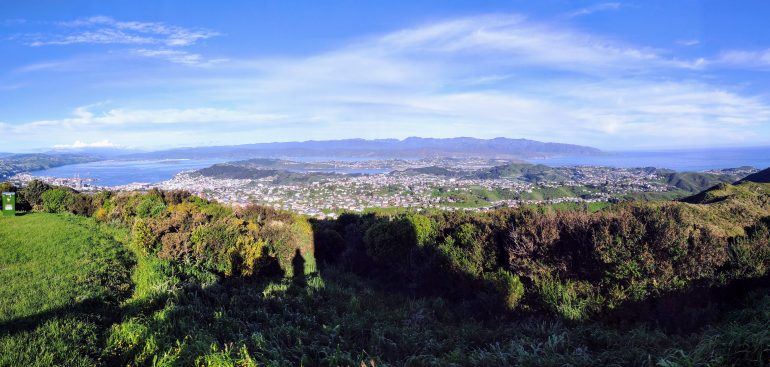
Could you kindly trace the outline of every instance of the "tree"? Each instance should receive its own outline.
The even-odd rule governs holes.
[[[30,210],[38,208],[42,205],[42,194],[45,192],[54,188],[52,186],[38,180],[32,180],[25,186],[19,190],[19,196],[18,201],[21,206],[25,205],[29,207],[25,210]],[[20,207],[22,210],[26,208]]]

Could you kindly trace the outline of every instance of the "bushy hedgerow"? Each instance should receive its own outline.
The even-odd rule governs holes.
[[[42,196],[44,192],[53,188],[52,186],[38,180],[32,180],[23,187],[18,190],[19,198],[17,198],[17,204],[20,204],[19,209],[22,210],[37,210],[42,209]]]
[[[136,213],[137,217],[141,218],[156,217],[160,215],[165,209],[166,205],[163,199],[162,194],[157,191],[151,191],[151,192],[143,196],[139,202],[136,207]]]
[[[498,210],[485,213],[438,212],[427,214],[403,214],[395,217],[347,214],[334,221],[317,223],[316,241],[324,245],[324,260],[340,263],[360,273],[378,277],[388,268],[387,278],[410,290],[414,289],[456,297],[474,299],[484,294],[489,274],[505,271],[520,279],[533,306],[552,311],[568,319],[579,320],[596,313],[614,309],[627,302],[640,302],[694,286],[721,285],[736,279],[767,275],[770,264],[769,223],[770,199],[753,198],[737,203],[727,200],[710,206],[675,203],[632,203],[618,204],[600,212],[551,210],[543,207]],[[737,207],[745,212],[735,221],[717,227],[711,217],[730,218],[723,211],[734,211]],[[737,224],[749,223],[751,217],[755,222],[739,235],[729,235]]]
[[[152,199],[144,198],[142,202],[156,203],[147,207],[156,209],[145,212],[151,216],[144,219],[157,239],[154,246],[159,257],[170,260],[189,263],[228,276],[249,276],[264,272],[281,271],[289,275],[292,271],[291,263],[298,249],[303,257],[311,257],[313,253],[313,235],[310,226],[305,219],[283,213],[250,206],[236,211],[218,204],[204,201],[194,197],[189,197],[171,201],[167,207],[164,201],[162,208],[158,199],[162,196],[151,193]]]
[[[397,264],[405,259],[417,244],[417,236],[413,227],[408,219],[402,218],[398,218],[391,220],[383,220],[371,226],[366,232],[364,238],[367,254],[373,259],[378,262],[388,264]]]
[[[74,203],[75,197],[69,190],[59,188],[53,189],[44,192],[41,197],[42,201],[42,207],[45,212],[54,213],[64,212]]]
[[[297,256],[302,257],[303,264],[314,257],[314,235],[312,227],[305,217],[258,206],[249,206],[235,210],[230,207],[205,200],[182,191],[165,192],[158,190],[152,190],[146,193],[122,193],[102,192],[94,194],[82,194],[62,187],[45,190],[40,196],[41,209],[54,213],[64,212],[93,217],[98,220],[130,229],[132,246],[143,254],[188,265],[225,276],[251,276],[263,273],[280,273],[291,276],[294,270],[292,265]]]
[[[435,222],[426,216],[418,214],[408,214],[403,219],[408,222],[414,233],[415,237],[416,245],[420,247],[425,247],[433,245],[435,242],[436,233]]]

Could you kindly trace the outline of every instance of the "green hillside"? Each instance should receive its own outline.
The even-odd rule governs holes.
[[[516,178],[529,182],[535,182],[546,181],[555,182],[567,180],[571,177],[561,169],[551,167],[540,164],[535,165],[523,163],[514,163],[505,165],[493,167],[488,169],[479,171],[474,173],[473,176],[480,179]]]
[[[684,191],[691,193],[696,193],[705,190],[721,183],[732,183],[741,177],[731,176],[733,175],[722,175],[694,172],[671,172],[663,175],[664,180],[667,184]]]
[[[89,366],[103,362],[102,349],[106,340],[109,325],[113,320],[120,300],[128,296],[130,289],[130,258],[126,250],[107,235],[101,234],[93,220],[69,215],[30,214],[16,217],[0,217],[0,352],[0,366],[49,366],[53,365],[74,366]]]
[[[770,183],[770,168],[763,170],[750,175],[741,180],[743,182]]]

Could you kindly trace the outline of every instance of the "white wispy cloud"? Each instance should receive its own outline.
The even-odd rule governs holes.
[[[621,8],[621,4],[617,2],[608,2],[604,3],[601,3],[586,7],[581,8],[565,14],[565,16],[569,18],[583,16],[592,14],[598,12],[616,10]]]
[[[718,66],[723,66],[741,68],[746,68],[750,69],[754,68],[765,69],[770,69],[770,48],[766,49],[756,50],[728,50],[723,52],[714,60],[711,63]]]
[[[174,49],[137,49],[132,51],[137,55],[144,57],[155,58],[162,59],[173,63],[192,66],[210,66],[227,61],[227,59],[221,58],[212,59],[206,58],[200,54]]]
[[[0,20],[0,26],[16,26],[24,24],[28,21],[27,20],[22,18],[14,18],[12,19],[8,19]]]
[[[679,40],[675,42],[678,44],[684,46],[695,46],[700,44],[700,41],[696,39],[682,39],[684,40]]]
[[[119,21],[107,16],[96,16],[67,22],[59,22],[62,31],[46,35],[29,35],[25,38],[31,39],[27,43],[31,46],[82,44],[118,44],[145,45],[149,44],[171,46],[189,46],[199,41],[220,35],[217,32],[205,29],[193,29],[156,22]]]
[[[560,28],[549,24],[530,21],[525,17],[517,15],[493,15],[467,18],[428,25],[402,31],[387,35],[378,40],[379,47],[390,52],[402,50],[407,52],[432,53],[448,53],[462,55],[475,55],[479,52],[484,52],[488,62],[503,63],[511,65],[532,65],[547,66],[557,69],[588,71],[602,71],[640,69],[656,67],[692,68],[692,63],[687,60],[678,60],[665,57],[653,48],[631,45],[607,38],[566,28]],[[495,56],[506,56],[495,60]]]
[[[224,58],[208,58],[197,52],[183,51],[184,47],[192,46],[200,41],[221,35],[219,32],[202,28],[189,28],[157,22],[120,21],[108,16],[94,16],[92,17],[47,24],[53,28],[48,33],[25,34],[18,34],[11,37],[33,47],[39,47],[56,45],[61,46],[79,44],[121,45],[131,47],[142,47],[126,49],[123,55],[146,57],[164,60],[172,63],[190,66],[207,66],[224,61]],[[49,66],[49,62],[35,64],[26,69],[33,70],[37,66]],[[112,49],[113,54],[117,51]]]
[[[77,107],[72,113],[72,116],[60,119],[40,120],[12,126],[9,132],[18,134],[45,133],[58,130],[77,130],[84,129],[149,128],[154,125],[170,125],[181,124],[185,125],[233,123],[247,122],[256,123],[280,120],[283,116],[272,114],[262,114],[241,110],[210,108],[200,108],[178,109],[174,108],[162,109],[111,109],[99,112],[91,111],[100,104]]]
[[[58,149],[71,149],[94,148],[116,148],[117,146],[108,140],[106,139],[100,141],[96,141],[89,143],[78,140],[71,144],[57,144],[52,147]]]

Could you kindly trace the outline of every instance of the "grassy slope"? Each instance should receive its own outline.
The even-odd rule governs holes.
[[[119,299],[130,291],[128,278],[130,262],[127,252],[109,237],[100,233],[92,220],[73,216],[58,216],[46,214],[29,214],[22,216],[0,218],[0,365],[65,365],[69,366],[92,365],[100,358],[100,347],[106,336],[106,327]]]
[[[698,204],[689,206],[693,214],[705,219],[716,231],[723,232],[727,235],[743,235],[745,227],[749,226],[758,219],[770,216],[770,198],[770,185],[751,182],[742,182],[734,185],[728,184],[721,184],[701,193],[682,199],[685,203]]]

